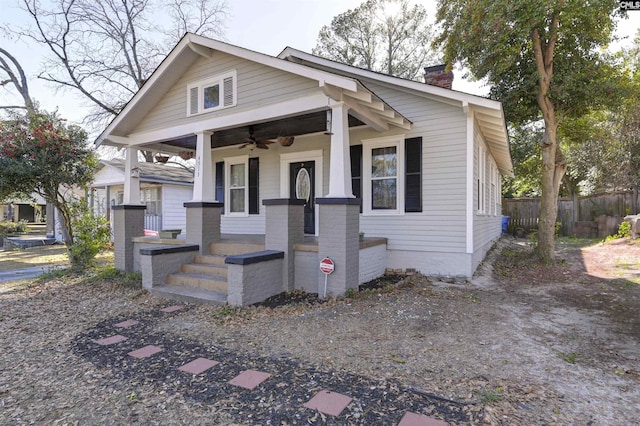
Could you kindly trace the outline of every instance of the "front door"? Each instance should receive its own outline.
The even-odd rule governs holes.
[[[304,211],[304,234],[315,234],[315,170],[315,161],[307,161],[301,162],[290,163],[290,197],[305,200]]]

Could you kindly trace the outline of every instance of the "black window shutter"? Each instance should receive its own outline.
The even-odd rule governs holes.
[[[363,145],[351,145],[350,148],[351,173],[352,177],[352,189],[353,193],[356,198],[361,199],[362,197],[362,165]],[[359,209],[362,214],[362,202]]]
[[[249,214],[259,214],[259,191],[258,193],[259,185],[259,158],[255,157],[253,158],[249,158]]]
[[[409,138],[405,140],[405,212],[422,212],[422,137]]]
[[[223,203],[224,201],[224,170],[224,161],[220,162],[216,162],[215,167],[215,191],[216,201]]]

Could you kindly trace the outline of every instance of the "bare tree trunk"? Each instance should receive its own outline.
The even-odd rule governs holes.
[[[550,123],[545,120],[545,132],[542,143],[542,177],[541,181],[542,187],[541,203],[538,227],[538,245],[536,249],[537,255],[543,263],[549,263],[553,262],[555,245],[555,224],[557,216],[557,202],[560,186],[566,167],[563,161],[557,161],[558,154],[557,137],[556,131],[557,127],[557,123]]]
[[[535,29],[531,32],[531,36],[538,74],[539,82],[539,91],[536,98],[545,123],[545,131],[541,144],[542,152],[541,203],[538,227],[538,244],[536,251],[539,258],[543,263],[550,263],[554,261],[555,238],[555,223],[557,216],[557,199],[561,182],[566,170],[566,163],[559,148],[557,137],[558,120],[556,114],[555,107],[549,94],[549,89],[553,76],[553,60],[559,22],[558,17],[554,16],[550,24],[546,39],[542,38],[539,31]]]
[[[32,99],[29,93],[27,78],[21,65],[14,56],[4,49],[0,47],[0,70],[7,74],[8,79],[4,80],[0,80],[0,87],[5,85],[11,83],[23,98],[24,106],[0,106],[0,108],[6,109],[17,108],[22,108],[26,109],[28,113],[32,113],[36,110]],[[11,65],[16,69],[14,71]]]

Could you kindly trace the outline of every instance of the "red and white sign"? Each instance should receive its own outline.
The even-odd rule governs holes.
[[[326,257],[321,260],[320,265],[320,270],[325,274],[330,274],[334,271],[335,267],[334,263],[330,258]]]

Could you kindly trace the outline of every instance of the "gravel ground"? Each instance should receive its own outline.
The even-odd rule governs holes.
[[[0,424],[267,424],[393,424],[405,409],[431,414],[455,424],[584,424],[599,425],[634,424],[640,415],[640,320],[637,315],[640,287],[634,280],[640,276],[640,246],[631,242],[585,248],[570,245],[559,247],[563,262],[553,267],[533,266],[528,246],[514,240],[502,240],[471,282],[432,280],[416,274],[389,288],[365,290],[354,297],[319,304],[295,294],[296,303],[275,307],[232,308],[188,305],[184,310],[163,316],[157,310],[168,303],[122,283],[118,276],[89,279],[81,277],[54,278],[34,286],[26,282],[0,284]],[[127,329],[127,345],[138,348],[143,341],[165,347],[165,353],[143,368],[112,348],[97,347],[91,340],[112,334],[110,326],[129,317],[141,321],[140,327]],[[340,419],[321,418],[297,407],[319,389],[327,386],[359,396]],[[261,398],[253,401],[248,393],[234,391],[217,378],[248,368],[273,372],[279,380],[267,381]],[[185,354],[220,358],[227,367],[194,377],[177,374],[172,368]]]

